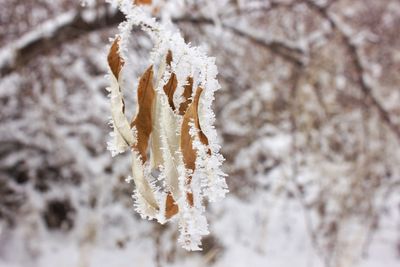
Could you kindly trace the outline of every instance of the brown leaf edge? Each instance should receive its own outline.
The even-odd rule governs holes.
[[[125,63],[122,57],[120,56],[119,51],[119,46],[120,38],[118,35],[114,40],[109,51],[109,53],[107,58],[109,66],[113,74],[117,80],[119,79],[119,75],[121,70]]]
[[[191,102],[191,97],[193,89],[193,78],[188,76],[186,85],[184,87],[184,91],[182,96],[183,96],[185,100],[182,102],[179,108],[179,114],[183,116],[186,112]]]
[[[173,101],[173,97],[177,87],[177,78],[175,73],[171,73],[171,75],[169,81],[164,85],[163,89],[168,98],[168,102],[173,111],[175,111],[175,106]],[[168,52],[166,58],[166,62],[169,67],[171,67],[171,63],[173,59],[171,50],[168,50]]]
[[[140,153],[141,159],[143,163],[147,161],[147,151],[150,135],[152,131],[152,107],[155,96],[155,91],[153,85],[153,66],[150,66],[144,73],[140,78],[137,93],[138,107],[139,105],[137,116],[131,121],[131,128],[136,127],[137,133],[137,143],[132,147]]]
[[[196,151],[193,147],[193,143],[194,139],[190,134],[190,122],[193,121],[195,126],[198,131],[200,141],[205,145],[208,146],[208,139],[202,131],[200,125],[198,113],[199,100],[203,89],[200,87],[198,87],[194,98],[192,102],[184,115],[182,124],[181,133],[181,140],[180,144],[184,163],[186,168],[195,171]],[[187,199],[190,205],[193,206],[193,194],[189,192],[187,195]],[[189,185],[191,182],[192,177],[190,175],[185,182]],[[208,151],[209,155],[211,152],[209,149]]]

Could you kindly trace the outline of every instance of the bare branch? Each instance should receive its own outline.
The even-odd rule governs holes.
[[[226,23],[222,22],[221,26],[236,35],[249,40],[257,45],[261,46],[280,57],[289,62],[299,67],[304,66],[304,52],[298,48],[292,47],[285,43],[277,40],[268,40],[255,36],[252,34],[243,30],[237,28]],[[180,17],[173,20],[176,23],[208,24],[212,25],[215,23],[214,20],[208,18],[202,17],[194,18],[196,17]]]
[[[1,58],[7,57],[7,60],[2,60],[0,63],[0,75],[4,77],[22,66],[24,66],[34,58],[48,53],[55,48],[59,48],[63,44],[79,38],[83,35],[109,27],[117,24],[123,20],[123,14],[119,12],[114,12],[111,14],[105,11],[101,14],[91,21],[85,21],[81,12],[64,14],[71,16],[57,25],[52,29],[50,35],[48,31],[42,29],[46,26],[42,25],[37,27],[38,30],[27,33],[7,47],[3,47],[1,50]],[[62,15],[57,16],[61,17]]]
[[[23,66],[39,55],[43,56],[63,44],[79,38],[88,33],[104,29],[119,24],[123,19],[123,14],[119,12],[113,12],[112,14],[105,12],[92,21],[86,21],[83,17],[81,12],[77,12],[69,21],[61,24],[53,30],[51,35],[45,32],[36,35],[36,37],[26,42],[22,42],[27,36],[33,34],[30,32],[22,37],[14,43],[20,42],[21,45],[19,45],[1,49],[3,54],[7,52],[9,59],[0,63],[0,75],[4,77]],[[236,35],[247,39],[252,42],[269,50],[276,55],[293,64],[300,67],[304,65],[304,52],[297,48],[289,46],[289,45],[277,40],[266,40],[253,35],[247,32],[230,25],[223,23],[222,27],[230,31]],[[172,19],[174,23],[208,24],[213,26],[214,22],[212,19],[204,17],[193,17],[185,16]],[[267,8],[275,8],[275,5]]]
[[[356,45],[352,43],[351,38],[342,30],[334,19],[330,16],[328,9],[329,6],[320,6],[309,0],[304,0],[304,3],[312,10],[318,14],[323,18],[328,21],[333,30],[338,33],[344,44],[348,52],[352,62],[355,69],[356,77],[357,82],[363,94],[371,103],[376,110],[383,121],[393,132],[397,137],[400,141],[400,130],[399,126],[392,122],[389,112],[387,111],[373,94],[373,89],[366,81],[364,77],[365,71],[361,61],[360,54]]]

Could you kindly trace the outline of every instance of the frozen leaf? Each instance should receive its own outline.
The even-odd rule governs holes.
[[[160,168],[158,167],[163,164],[162,154],[161,147],[161,121],[160,123],[161,116],[161,112],[162,106],[161,108],[160,98],[161,98],[160,94],[156,94],[152,109],[153,118],[152,123],[151,145],[151,168],[154,169]]]
[[[165,177],[165,181],[168,186],[167,187],[168,194],[172,193],[170,203],[167,203],[167,207],[171,207],[175,209],[174,204],[175,206],[175,200],[179,199],[181,193],[179,190],[179,184],[178,180],[179,174],[177,168],[181,163],[180,162],[179,154],[177,153],[179,150],[179,132],[176,130],[179,129],[180,122],[178,117],[179,115],[175,114],[167,102],[167,98],[164,94],[160,96],[160,101],[165,103],[160,105],[160,112],[159,117],[160,126],[159,124],[160,131],[161,143],[162,159],[163,169]]]
[[[190,105],[185,114],[183,119],[181,133],[181,143],[180,143],[183,156],[183,160],[187,169],[194,170],[196,161],[196,152],[192,144],[193,144],[194,139],[190,133],[190,123],[193,122],[195,127],[198,132],[198,136],[203,144],[207,146],[208,144],[208,139],[201,130],[199,120],[198,111],[199,101],[201,94],[203,90],[201,87],[198,87],[193,101]]]
[[[134,196],[136,209],[143,217],[154,218],[163,223],[174,217],[178,217],[180,235],[178,242],[187,250],[201,250],[201,238],[208,233],[208,225],[205,215],[204,198],[214,201],[223,197],[227,191],[224,174],[220,168],[223,158],[218,152],[219,148],[213,123],[215,117],[211,107],[215,91],[219,89],[219,84],[216,79],[217,71],[214,58],[207,57],[203,50],[186,44],[179,32],[168,31],[153,18],[149,17],[146,10],[135,5],[140,3],[129,0],[118,0],[118,6],[127,18],[120,26],[120,39],[112,47],[109,59],[111,72],[112,95],[117,96],[111,100],[116,102],[112,107],[113,121],[116,139],[124,141],[117,151],[123,151],[128,146],[132,147],[132,172],[136,187]],[[117,54],[121,43],[126,51],[132,29],[135,25],[141,26],[144,31],[149,34],[155,44],[150,60],[158,68],[157,77],[153,86],[153,70],[151,66],[140,78],[137,95],[138,111],[127,132],[126,121],[120,82],[124,59]],[[119,117],[113,116],[116,111]],[[194,92],[194,86],[198,89]],[[180,59],[175,60],[173,56]]]
[[[121,70],[124,65],[124,61],[120,55],[119,52],[119,47],[120,37],[117,37],[113,42],[108,55],[108,63],[111,70],[114,76],[117,80],[119,79],[119,75]]]
[[[159,206],[156,199],[154,195],[155,189],[149,182],[146,178],[144,168],[142,163],[142,159],[139,156],[136,151],[132,150],[132,174],[137,190],[137,194],[135,194],[136,199],[137,197],[138,210],[140,214],[153,218],[155,217],[158,210],[159,210]]]
[[[147,150],[149,139],[152,129],[152,109],[155,93],[152,80],[153,78],[153,68],[154,67],[150,66],[141,77],[139,83],[137,96],[138,102],[138,112],[131,124],[131,128],[135,127],[137,132],[137,141],[134,147],[140,154],[142,161],[145,162],[147,161]]]
[[[124,64],[124,60],[122,58],[119,53],[119,45],[120,39],[118,36],[113,42],[108,55],[108,59],[109,67],[111,71],[110,79],[111,85],[109,89],[110,91],[111,108],[112,118],[112,123],[114,130],[112,134],[113,140],[107,144],[109,148],[113,153],[113,155],[120,153],[124,151],[135,142],[133,134],[129,126],[129,124],[125,115],[125,105],[122,94],[121,88],[119,83],[121,70]]]
[[[207,146],[208,144],[208,139],[201,130],[199,121],[198,110],[200,97],[203,90],[201,87],[198,87],[193,101],[188,108],[183,118],[181,130],[181,136],[180,145],[183,157],[183,161],[187,169],[194,171],[196,166],[196,160],[197,156],[196,151],[193,145],[194,139],[191,133],[191,123],[193,122],[199,138],[202,143]],[[192,207],[193,205],[193,196],[191,192],[187,192],[187,200]],[[191,182],[192,176],[188,175],[186,183],[188,184],[192,183]]]

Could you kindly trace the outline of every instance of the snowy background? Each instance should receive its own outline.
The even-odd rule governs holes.
[[[225,161],[224,167],[230,192],[222,202],[208,205],[206,215],[209,221],[211,234],[203,240],[203,252],[186,252],[177,243],[177,228],[174,222],[165,225],[143,220],[133,211],[131,195],[133,188],[124,181],[130,173],[130,155],[112,158],[106,147],[109,130],[108,122],[110,114],[106,88],[107,57],[109,38],[114,36],[124,16],[104,1],[87,1],[83,7],[79,0],[1,0],[0,8],[0,267],[40,267],[215,266],[221,267],[268,266],[361,267],[400,266],[400,40],[399,36],[400,4],[399,0],[220,0],[188,0],[154,1],[153,13],[159,20],[179,28],[186,41],[207,49],[209,55],[215,56],[222,88],[216,95],[214,110],[217,117],[216,124]],[[153,45],[147,35],[136,28],[132,33],[130,56],[135,78],[147,67],[149,53]],[[133,103],[134,91],[127,99]]]

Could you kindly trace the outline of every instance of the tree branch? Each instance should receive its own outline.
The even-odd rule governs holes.
[[[352,62],[355,69],[356,76],[356,80],[364,96],[371,101],[372,106],[376,109],[379,115],[383,121],[393,132],[400,141],[400,130],[399,126],[392,122],[389,112],[384,108],[378,100],[373,94],[373,88],[366,82],[364,77],[365,71],[361,61],[360,54],[357,47],[351,42],[351,38],[341,29],[337,23],[329,14],[327,7],[317,5],[312,1],[308,0],[304,0],[304,3],[312,10],[318,14],[323,18],[329,23],[333,30],[337,32],[342,40],[348,52]]]
[[[82,12],[63,14],[67,18],[59,23],[54,20],[56,24],[50,31],[45,29],[47,24],[52,23],[50,21],[37,27],[37,30],[27,33],[7,47],[1,49],[0,55],[0,75],[3,77],[17,70],[19,67],[24,66],[31,61],[34,57],[42,56],[56,47],[59,47],[63,44],[77,39],[83,35],[109,27],[116,25],[121,22],[124,18],[123,14],[119,12],[114,12],[111,14],[105,10],[92,21],[86,21],[83,17]],[[62,14],[57,17],[63,16]]]
[[[0,58],[0,72],[0,76],[4,77],[30,62],[34,58],[50,52],[55,48],[79,38],[83,35],[117,25],[124,20],[124,15],[119,12],[110,13],[105,11],[95,19],[91,21],[86,21],[83,17],[82,12],[78,12],[70,19],[61,23],[52,29],[51,33],[42,30],[43,26],[39,26],[37,32],[30,32],[15,41],[9,46],[1,49]],[[300,67],[304,65],[303,61],[304,52],[297,48],[292,47],[280,41],[274,40],[270,41],[255,36],[245,31],[236,28],[225,23],[221,26],[235,34],[269,50],[276,55],[293,64]],[[172,18],[174,23],[178,23],[205,24],[214,25],[213,19],[202,17],[187,17]]]
[[[263,47],[285,60],[301,68],[304,64],[304,52],[300,49],[289,45],[283,42],[276,40],[271,40],[271,41],[255,36],[250,33],[227,24],[228,23],[221,22],[221,27],[226,29],[230,31],[234,34],[240,37],[247,39],[255,44]],[[209,18],[201,17],[196,18],[194,17],[181,17],[172,20],[176,23],[182,23],[203,24],[207,24],[214,25],[215,21]]]

